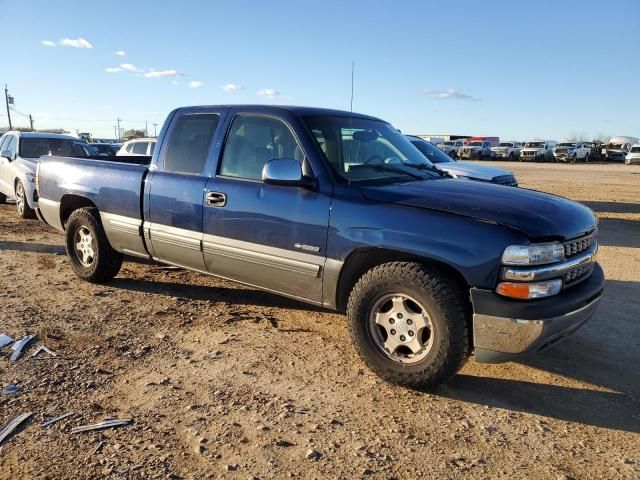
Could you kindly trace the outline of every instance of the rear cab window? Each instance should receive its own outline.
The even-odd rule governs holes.
[[[220,119],[219,114],[186,114],[177,119],[170,136],[163,164],[163,171],[186,174],[203,174],[206,165],[211,144]],[[152,148],[156,144],[152,142]]]

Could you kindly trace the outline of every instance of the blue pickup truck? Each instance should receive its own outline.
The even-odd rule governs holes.
[[[450,379],[471,355],[479,362],[503,362],[541,351],[575,331],[592,316],[603,293],[604,275],[597,261],[597,220],[592,211],[580,204],[555,196],[519,188],[454,179],[430,163],[401,133],[386,122],[373,117],[341,111],[302,107],[240,106],[202,106],[177,109],[168,115],[149,165],[58,157],[41,158],[36,176],[40,219],[65,233],[68,258],[75,273],[83,280],[99,283],[109,281],[118,274],[124,255],[142,257],[229,279],[320,306],[346,312],[352,341],[364,362],[382,378],[409,386],[431,387]]]

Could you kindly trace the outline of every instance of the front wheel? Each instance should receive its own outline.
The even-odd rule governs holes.
[[[99,218],[99,214],[95,208],[81,208],[73,212],[68,220],[65,233],[66,237],[66,251],[72,267],[78,277],[92,283],[105,283],[113,279],[120,270],[124,256],[112,248],[107,238]]]
[[[18,214],[21,218],[26,219],[35,218],[35,212],[28,204],[26,192],[23,184],[21,181],[17,181],[15,192],[16,196],[16,207]]]
[[[450,379],[462,366],[468,355],[469,348],[467,314],[463,291],[450,277],[439,271],[417,263],[405,262],[394,262],[380,265],[370,270],[357,282],[350,295],[347,310],[350,333],[359,356],[373,371],[386,380],[413,387],[434,387]]]

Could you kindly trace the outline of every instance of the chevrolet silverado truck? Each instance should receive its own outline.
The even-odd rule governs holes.
[[[109,282],[119,273],[124,255],[142,257],[235,281],[316,305],[346,313],[351,338],[362,360],[382,378],[409,386],[431,387],[450,379],[471,355],[479,362],[503,362],[544,350],[580,328],[594,313],[603,293],[604,274],[597,262],[597,220],[591,209],[567,199],[530,190],[455,179],[434,166],[392,125],[374,117],[328,109],[245,105],[178,108],[168,116],[149,165],[55,157],[40,159],[37,176],[40,215],[48,224],[64,232],[69,265],[80,279],[95,283]]]

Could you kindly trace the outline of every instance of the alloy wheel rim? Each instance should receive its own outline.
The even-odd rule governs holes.
[[[87,227],[83,226],[76,231],[74,238],[75,256],[82,265],[89,268],[93,263],[95,259],[94,239],[91,233]]]
[[[384,294],[375,301],[369,315],[369,328],[371,336],[377,348],[386,356],[397,363],[410,364],[423,360],[429,353],[433,347],[434,333],[433,323],[426,310],[419,302],[407,295],[398,293]]]
[[[21,183],[18,183],[17,187],[16,196],[16,204],[18,212],[22,215],[24,211],[24,191],[23,187]]]

